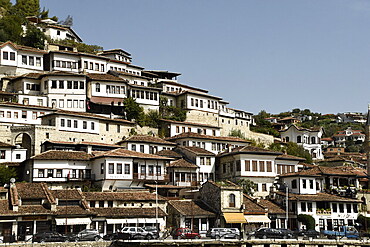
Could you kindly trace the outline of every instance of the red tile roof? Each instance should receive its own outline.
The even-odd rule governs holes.
[[[197,165],[189,162],[184,159],[180,159],[172,162],[168,165],[166,166],[169,168],[190,168],[197,169],[198,167]]]
[[[186,132],[175,136],[166,138],[166,140],[174,140],[187,138],[202,139],[213,140],[222,141],[235,142],[250,143],[250,141],[236,137],[226,137],[216,136],[204,135],[191,132]]]
[[[178,144],[164,140],[161,138],[153,136],[147,135],[133,135],[119,142],[119,143],[128,142],[137,142],[152,143],[156,144],[169,145],[175,146]]]
[[[194,200],[172,200],[168,202],[177,212],[183,216],[191,216],[195,217],[204,216],[215,216],[215,214],[204,207],[204,205],[199,202],[198,203],[193,201]]]
[[[115,157],[134,158],[152,159],[163,160],[172,160],[172,158],[164,157],[158,155],[142,153],[141,152],[137,152],[121,148],[117,148],[119,149],[116,149],[104,152],[98,151],[100,152],[93,152],[93,158],[108,157]]]
[[[47,151],[31,157],[30,159],[37,160],[81,160],[86,161],[90,160],[91,156],[87,153],[83,151],[68,151],[54,150],[50,150],[48,151]]]
[[[176,148],[180,150],[180,151],[183,150],[190,151],[190,152],[195,154],[200,155],[215,156],[215,154],[205,149],[199,147],[191,146],[193,147],[187,146],[180,146]]]
[[[330,201],[337,202],[361,202],[361,200],[348,198],[330,194],[325,193],[309,194],[297,194],[289,193],[288,198],[289,196],[289,200],[298,201],[296,200],[303,201],[321,201],[332,202]],[[286,195],[286,193],[284,192],[280,192],[280,191],[275,193],[285,197]]]
[[[155,201],[157,197],[158,201],[165,201],[166,199],[160,195],[156,196],[156,194],[148,192],[149,191],[132,191],[128,192],[83,192],[83,195],[87,201],[103,201],[101,200],[108,201]]]

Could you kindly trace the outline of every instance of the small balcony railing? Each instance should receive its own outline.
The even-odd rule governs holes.
[[[134,173],[133,175],[133,179],[138,181],[143,180],[164,181],[168,181],[169,179],[169,175],[167,174],[155,175],[157,174],[146,174]]]

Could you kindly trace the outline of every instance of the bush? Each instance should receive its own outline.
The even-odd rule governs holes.
[[[306,229],[309,230],[314,230],[315,228],[315,222],[314,218],[310,215],[303,214],[299,214],[297,217],[297,220],[303,224],[306,225]]]

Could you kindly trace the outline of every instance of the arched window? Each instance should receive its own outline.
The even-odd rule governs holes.
[[[229,207],[235,207],[235,195],[234,194],[230,194],[229,197]]]
[[[315,137],[311,137],[311,144],[316,144],[316,138]]]
[[[286,137],[285,140],[285,142],[289,142],[289,137]]]
[[[96,92],[100,92],[100,83],[96,83]]]
[[[302,141],[301,136],[297,136],[297,143],[301,143]]]

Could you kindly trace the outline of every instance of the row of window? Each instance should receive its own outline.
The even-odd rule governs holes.
[[[123,171],[124,173],[125,174],[130,174],[130,164],[125,164],[119,163],[115,164],[113,163],[109,163],[108,166],[108,174],[123,174]],[[104,172],[104,166],[102,170],[101,168],[101,172],[105,173]],[[124,167],[124,171],[123,170]]]
[[[15,52],[11,52],[3,51],[3,60],[8,60],[15,61]]]
[[[197,180],[197,173],[181,172],[174,172],[174,178],[172,173],[170,173],[170,182],[190,182],[195,181],[193,182],[199,181],[203,182],[201,181],[213,180],[213,173],[199,173],[199,180]]]
[[[27,65],[41,67],[41,57],[37,57],[31,56],[22,55],[22,65]]]
[[[54,89],[58,89],[56,88],[63,89],[85,89],[85,82],[83,81],[65,81],[61,80],[57,81],[58,80],[52,80],[51,83],[51,88]],[[47,89],[48,87],[48,81],[45,81],[44,88]]]
[[[6,118],[10,118],[17,119],[19,118],[19,113],[21,113],[16,111],[14,112],[10,111],[6,111]],[[36,118],[45,114],[44,112],[37,112],[33,111],[32,114],[32,119],[34,120],[38,119]],[[21,118],[26,119],[27,117],[27,111],[22,111],[21,114]],[[0,118],[5,118],[5,111],[0,111]]]
[[[211,157],[200,157],[200,165],[205,165],[210,166],[211,164]]]
[[[83,100],[76,100],[68,99],[67,101],[66,99],[67,104],[66,105],[67,108],[79,108],[84,109],[85,107],[85,101]],[[52,99],[51,102],[51,104],[53,108],[58,106],[60,108],[65,108],[65,101],[64,99],[59,99],[59,103],[57,106],[57,101],[56,99]]]
[[[73,120],[73,121],[69,119],[60,119],[60,125],[61,127],[65,127],[72,128],[72,121],[73,123],[73,128],[79,128],[79,121],[77,120]],[[82,121],[82,129],[88,129],[88,122],[86,121]],[[90,122],[90,128],[91,130],[95,130],[95,122]]]
[[[282,174],[295,172],[295,166],[293,165],[289,165],[277,164],[277,174]]]
[[[59,60],[54,60],[53,63],[54,63],[54,67],[63,68],[77,69],[78,67],[78,62],[65,61]]]
[[[307,179],[302,179],[302,188],[305,189],[314,189],[314,181],[313,179],[309,179],[307,183]],[[292,189],[297,189],[298,185],[297,183],[297,179],[295,179],[291,181],[291,185]],[[318,185],[317,188],[319,187]]]
[[[190,98],[191,104],[191,106],[202,108],[204,107],[203,104],[203,100],[199,100],[195,98]],[[217,101],[209,100],[207,101],[208,105],[207,103],[207,108],[212,109],[218,109],[218,103]],[[204,104],[206,104],[206,102],[204,99]]]
[[[152,92],[141,90],[131,90],[131,94],[132,98],[145,99],[149,100],[153,100],[157,101],[158,99],[158,93],[154,92]]]
[[[140,153],[145,153],[145,146],[143,145],[131,144],[131,150],[133,151],[137,151],[142,152]],[[158,146],[155,146],[149,145],[149,154],[154,154],[158,152]],[[171,148],[170,147],[166,148],[168,147],[163,147],[162,150],[171,150]],[[139,151],[137,148],[137,146],[139,146]]]
[[[85,61],[84,62],[84,69],[92,70],[97,71],[105,72],[105,65],[103,64],[96,63]]]
[[[140,72],[129,70],[123,68],[112,66],[110,66],[110,70],[119,71],[120,71],[136,75],[140,75]]]
[[[63,176],[63,169],[38,169],[38,177],[41,178],[62,178]],[[67,178],[71,179],[72,178],[83,178],[90,179],[91,177],[91,170],[89,169],[73,169],[67,174]]]

